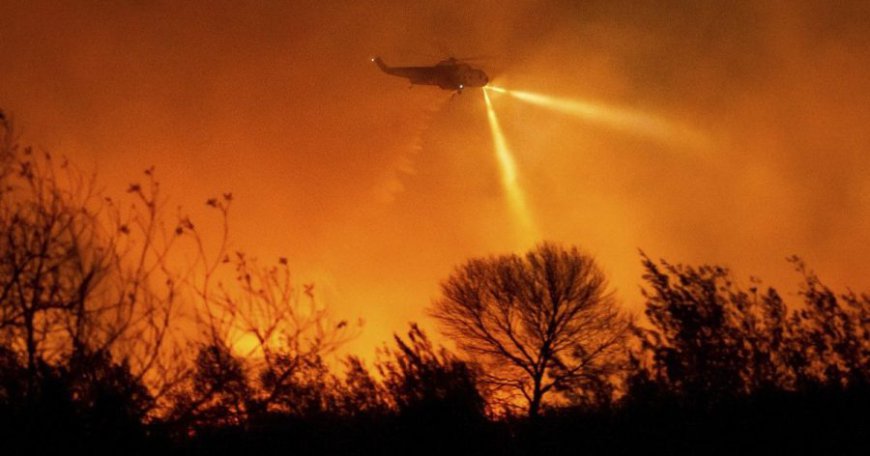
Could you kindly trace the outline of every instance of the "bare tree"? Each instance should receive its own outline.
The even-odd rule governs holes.
[[[152,384],[157,397],[168,383],[171,369],[164,343],[174,311],[178,279],[168,268],[166,257],[179,233],[175,223],[165,224],[161,215],[157,185],[151,169],[145,171],[149,181],[146,185],[132,184],[128,190],[134,201],[130,206],[103,196],[96,186],[94,176],[83,173],[66,160],[19,145],[10,120],[0,117],[0,291],[0,343],[18,353],[26,360],[28,391],[34,391],[38,363],[61,364],[103,356],[120,361],[129,369],[132,381]]]
[[[0,331],[5,343],[24,355],[27,365],[28,388],[32,389],[38,362],[55,360],[79,348],[87,337],[98,337],[87,323],[97,313],[108,311],[105,307],[90,307],[89,299],[97,285],[105,276],[111,258],[107,252],[105,240],[91,205],[94,195],[92,183],[71,170],[66,162],[55,165],[50,155],[36,153],[30,148],[19,149],[10,125],[4,122],[2,126],[4,163],[12,168],[3,173],[3,192],[0,198],[0,313]]]
[[[181,230],[192,237],[195,245],[195,261],[185,282],[194,294],[193,323],[200,332],[200,340],[195,344],[199,355],[182,391],[178,393],[170,418],[181,425],[216,424],[212,418],[215,408],[230,410],[236,420],[266,412],[273,412],[304,415],[338,407],[333,392],[338,381],[328,370],[325,358],[357,334],[363,324],[361,319],[355,324],[333,318],[328,306],[317,300],[313,283],[296,287],[287,258],[280,257],[275,264],[264,266],[255,258],[229,248],[227,222],[233,195],[227,193],[207,200],[206,204],[220,214],[224,228],[216,246],[209,243],[189,219],[182,219]]]
[[[523,256],[513,255],[473,259],[460,266],[441,285],[443,296],[435,301],[431,314],[440,322],[446,335],[454,339],[459,347],[482,367],[480,380],[508,404],[525,400],[528,416],[533,417],[539,415],[545,396],[569,391],[576,395],[597,392],[619,368],[624,358],[624,341],[630,322],[618,309],[607,287],[606,279],[591,257],[574,248],[567,249],[545,242]]]
[[[361,319],[355,324],[333,318],[328,307],[317,301],[313,284],[303,284],[302,291],[294,286],[287,259],[281,257],[275,266],[260,266],[256,260],[236,252],[235,259],[229,261],[235,268],[235,284],[218,284],[219,294],[211,302],[209,321],[223,326],[229,344],[233,346],[233,340],[248,340],[248,353],[243,353],[257,369],[259,384],[252,405],[261,411],[274,410],[291,413],[302,413],[330,408],[329,399],[325,393],[330,380],[324,359],[357,334],[362,324]]]

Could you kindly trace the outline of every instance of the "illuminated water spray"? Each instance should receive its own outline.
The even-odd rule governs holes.
[[[537,237],[537,230],[525,201],[525,196],[519,184],[515,160],[508,146],[487,92],[483,90],[487,111],[487,115],[490,126],[495,152],[501,171],[502,182],[510,207],[521,226],[525,240],[534,241]]]
[[[666,120],[640,112],[603,105],[582,100],[575,100],[556,97],[525,91],[506,89],[499,87],[487,86],[485,91],[490,90],[508,95],[519,100],[588,121],[599,123],[613,129],[641,135],[665,142],[682,144],[697,148],[703,147],[707,141],[699,134],[688,128]]]

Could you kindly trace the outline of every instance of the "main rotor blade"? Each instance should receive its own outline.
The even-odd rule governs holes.
[[[495,58],[495,56],[488,54],[480,54],[482,55],[477,55],[466,57],[455,57],[451,56],[450,58],[461,61],[487,60],[490,59]]]

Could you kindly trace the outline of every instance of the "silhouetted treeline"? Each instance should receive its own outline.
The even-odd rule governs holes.
[[[643,255],[646,322],[634,329],[640,346],[633,354],[625,394],[613,416],[628,438],[664,452],[735,454],[751,453],[860,454],[867,448],[870,425],[866,418],[870,397],[870,297],[849,292],[838,294],[830,289],[797,258],[789,259],[802,279],[797,301],[786,303],[774,288],[764,288],[756,278],[742,288],[725,268],[714,266],[692,267],[655,262]]]
[[[644,317],[634,318],[617,304],[593,258],[576,248],[543,243],[525,254],[469,259],[445,280],[431,313],[458,347],[457,353],[435,345],[416,324],[379,349],[370,367],[357,357],[336,358],[334,352],[357,333],[360,325],[333,318],[314,292],[315,284],[294,285],[285,257],[270,265],[228,248],[226,220],[233,198],[229,193],[205,201],[219,221],[210,231],[223,234],[216,244],[207,243],[201,227],[184,214],[168,215],[153,170],[146,170],[144,183],[131,183],[124,199],[107,198],[95,189],[94,180],[64,160],[19,145],[8,117],[0,116],[0,389],[0,437],[3,453],[38,454],[50,451],[137,454],[659,454],[865,454],[870,431],[870,296],[832,291],[796,257],[790,260],[801,283],[793,300],[753,279],[744,286],[723,267],[675,265],[641,255]]]

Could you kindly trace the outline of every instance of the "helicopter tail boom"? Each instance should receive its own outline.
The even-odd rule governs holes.
[[[386,64],[383,61],[380,57],[375,57],[370,59],[385,73],[395,76],[406,78],[413,84],[424,84],[437,85],[437,81],[433,81],[432,68],[428,67],[393,67]]]

